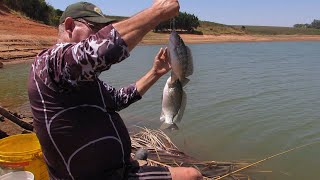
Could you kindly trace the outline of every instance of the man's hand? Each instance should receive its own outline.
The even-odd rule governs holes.
[[[165,74],[169,71],[171,70],[171,66],[169,61],[169,57],[167,53],[167,48],[164,48],[166,49],[161,48],[158,53],[155,57],[153,65],[152,70],[155,74],[156,75],[161,77],[161,76]]]
[[[123,21],[118,22],[113,24],[113,26],[120,34],[122,38],[128,46],[129,51],[131,51],[142,39],[146,34],[157,26],[161,22],[167,20],[176,16],[179,12],[179,4],[178,0],[155,0],[151,7],[146,9],[143,11]]]
[[[169,58],[167,52],[167,48],[165,49],[161,48],[158,53],[155,57],[153,65],[151,69],[141,78],[136,82],[136,86],[138,91],[141,96],[143,96],[148,89],[163,75],[170,71],[171,67],[169,62]]]
[[[180,8],[178,0],[154,0],[152,7],[153,8],[155,9],[155,12],[159,12],[160,13],[161,21],[169,20],[170,19],[178,15],[179,14],[179,10]]]

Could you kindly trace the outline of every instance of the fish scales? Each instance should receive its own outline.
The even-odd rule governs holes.
[[[178,129],[176,123],[181,121],[186,105],[186,94],[182,88],[190,81],[187,77],[193,74],[193,61],[190,49],[186,46],[181,38],[176,31],[173,31],[170,36],[169,41],[169,45],[168,52],[170,57],[171,67],[172,67],[171,76],[167,80],[165,86],[163,90],[162,103],[162,111],[160,117],[160,119],[163,123],[160,128],[163,129]]]

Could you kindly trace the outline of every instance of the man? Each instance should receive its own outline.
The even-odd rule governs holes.
[[[156,26],[160,22],[174,17],[179,12],[179,4],[177,0],[155,0],[151,7],[124,21],[116,22],[105,17],[99,8],[90,3],[84,2],[76,3],[67,7],[60,20],[58,44],[40,53],[35,59],[29,77],[28,92],[34,118],[34,126],[41,145],[44,157],[46,161],[51,179],[175,179],[202,179],[201,173],[192,168],[178,168],[150,167],[146,166],[140,167],[133,166],[130,160],[131,144],[128,132],[122,120],[117,111],[127,107],[132,103],[137,101],[159,78],[171,69],[167,59],[166,50],[161,49],[155,58],[153,66],[149,72],[133,84],[117,90],[97,78],[101,72],[109,69],[111,65],[119,62],[127,58],[131,50],[140,42],[144,35]]]

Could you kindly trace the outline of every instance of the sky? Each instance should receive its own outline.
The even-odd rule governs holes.
[[[193,14],[203,21],[210,21],[230,25],[248,25],[271,26],[278,26],[291,27],[295,24],[303,24],[307,23],[309,24],[315,19],[320,19],[319,6],[320,8],[320,0],[179,0],[180,6],[180,11],[190,13],[188,14]],[[146,8],[151,6],[153,0],[86,0],[92,3],[99,7],[105,15],[127,16],[131,16],[141,11]],[[47,0],[45,1],[54,7],[54,8],[63,10],[69,5],[80,0]]]

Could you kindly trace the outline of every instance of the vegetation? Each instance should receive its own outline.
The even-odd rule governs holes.
[[[320,20],[316,20],[316,19],[310,24],[295,24],[294,27],[297,28],[309,28],[320,29]]]
[[[311,25],[311,29],[312,28],[320,29],[320,20],[315,20],[311,23],[310,27]]]
[[[107,17],[111,19],[118,20],[116,21],[121,21],[126,19],[129,17],[120,16],[116,16],[104,15]]]
[[[255,35],[320,35],[320,29],[310,28],[301,28],[285,27],[281,27],[263,26],[235,26],[236,28],[240,30],[244,30],[246,34]]]
[[[176,29],[180,31],[180,33],[206,34],[211,35],[232,34],[241,35],[247,34],[254,35],[295,35],[299,34],[310,35],[320,35],[320,20],[315,20],[310,24],[296,24],[293,28],[287,27],[280,27],[258,26],[231,26],[205,21],[200,21],[197,16],[193,14],[189,14],[186,12],[180,12],[178,16],[173,20],[164,22],[158,25],[154,30],[154,32],[170,32],[174,25]],[[57,26],[59,22],[59,19],[63,12],[63,11],[54,8],[50,5],[47,4],[45,0],[0,0],[0,4],[1,2],[10,8],[21,13],[30,18],[35,20],[40,21],[48,25]],[[120,21],[125,19],[129,17],[117,16],[107,16]]]
[[[198,31],[202,33],[202,34],[213,35],[230,34],[234,34],[241,35],[245,34],[245,31],[236,27],[232,26],[229,26],[217,23],[206,21],[200,21],[200,25],[197,30]]]
[[[200,24],[198,17],[194,16],[196,15],[185,13],[187,12],[179,12],[179,15],[173,19],[171,20],[160,23],[155,29],[154,31],[157,32],[162,32],[170,30],[174,28],[177,29],[182,30],[180,31],[194,32],[194,31]]]
[[[58,25],[60,16],[61,16],[63,11],[54,8],[46,3],[45,0],[3,0],[3,3],[13,10],[18,11],[22,13],[26,16],[30,18],[35,20],[40,21],[48,25],[52,25],[54,26]]]
[[[246,162],[228,162],[206,161],[201,161],[189,156],[178,149],[176,145],[172,143],[171,139],[161,130],[155,130],[144,128],[138,128],[138,133],[130,135],[132,143],[132,149],[134,153],[140,148],[148,150],[148,157],[146,161],[139,160],[139,163],[146,165],[156,166],[173,167],[193,167],[199,170],[204,177],[205,180],[217,179],[223,177],[226,179],[231,176],[230,180],[231,179],[246,180],[250,179],[247,175],[239,173],[235,174],[234,173],[235,170],[240,171],[245,168],[249,166],[250,164]]]

